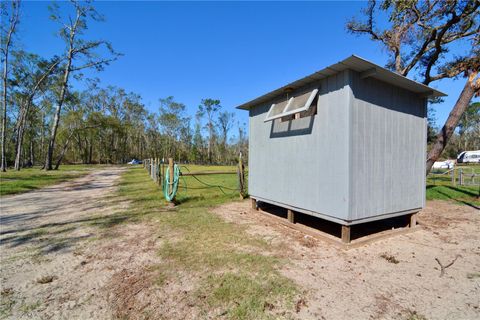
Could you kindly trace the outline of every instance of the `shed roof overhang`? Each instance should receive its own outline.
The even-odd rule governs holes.
[[[403,76],[355,55],[352,56],[303,78],[288,84],[250,101],[242,104],[235,108],[248,110],[256,106],[269,101],[280,96],[284,95],[286,90],[295,90],[308,85],[327,77],[348,69],[356,71],[360,73],[360,77],[364,78],[371,77],[416,93],[425,97],[437,97],[446,96],[446,94],[423,84],[407,78]]]

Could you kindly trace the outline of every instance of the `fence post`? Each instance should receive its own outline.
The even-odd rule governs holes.
[[[238,175],[239,180],[240,198],[243,199],[245,198],[245,194],[244,189],[245,191],[244,180],[244,168],[242,156],[242,155],[241,151],[239,157],[238,170],[239,174]]]
[[[456,183],[455,176],[455,166],[452,170],[452,174],[451,181],[452,179],[452,184],[454,187]]]
[[[162,191],[164,187],[165,174],[164,167],[164,159],[162,156],[161,165],[161,181]]]
[[[159,160],[160,159],[156,158],[155,167],[155,181],[157,184],[158,180],[158,168]]]
[[[168,158],[169,172],[169,180],[170,182],[168,186],[168,191],[170,195],[173,191],[174,170],[174,163],[173,158]],[[170,203],[171,205],[175,205],[175,199],[173,198]]]
[[[154,170],[153,166],[154,158],[151,158],[150,172],[150,176],[152,180],[153,178],[153,168]]]
[[[459,169],[459,185],[463,185],[463,169]]]

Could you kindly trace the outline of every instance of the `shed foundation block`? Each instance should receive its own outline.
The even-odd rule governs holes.
[[[350,243],[351,241],[351,227],[349,226],[342,225],[341,234],[341,239],[343,243]]]
[[[289,208],[287,211],[287,217],[289,222],[291,223],[295,223],[295,215],[294,211],[290,210]]]

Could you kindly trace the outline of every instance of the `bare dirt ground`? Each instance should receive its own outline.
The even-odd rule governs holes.
[[[114,167],[96,171],[79,179],[20,195],[1,197],[0,226],[1,318],[18,319],[195,319],[195,299],[189,295],[193,281],[187,274],[177,278],[186,280],[161,285],[155,267],[160,265],[158,253],[162,240],[158,235],[158,226],[152,221],[119,223],[128,216],[121,213],[128,211],[129,204],[114,196],[117,182],[123,169]],[[294,280],[302,291],[302,299],[296,302],[295,319],[480,319],[480,212],[473,208],[440,201],[429,202],[427,208],[418,216],[422,229],[409,234],[396,236],[359,248],[346,251],[296,231],[261,213],[250,210],[250,203],[246,201],[227,204],[216,208],[214,212],[230,222],[246,226],[247,232],[265,239],[275,244],[267,255],[277,255],[285,261],[280,270],[282,274]],[[444,266],[456,259],[440,278],[441,268],[436,259]]]
[[[344,250],[323,241],[305,235],[281,224],[274,219],[260,212],[251,210],[249,202],[231,203],[218,208],[214,211],[230,222],[247,225],[247,232],[260,236],[281,246],[281,252],[276,253],[286,260],[281,272],[296,282],[304,291],[305,299],[297,302],[298,318],[305,319],[480,319],[480,212],[468,206],[460,206],[441,201],[431,201],[419,215],[420,230],[408,234],[395,236],[356,249]],[[441,268],[436,259],[445,267],[458,256],[457,260],[449,267],[445,269],[445,274],[440,278]]]
[[[116,224],[123,216],[117,214],[128,209],[128,203],[114,201],[111,196],[123,169],[114,167],[94,172],[84,177],[54,186],[15,196],[1,197],[1,228],[0,233],[1,269],[1,308],[0,318],[21,319],[105,319],[122,316],[122,312],[136,305],[142,305],[143,284],[152,282],[148,268],[156,262],[158,246],[152,227],[145,223]]]

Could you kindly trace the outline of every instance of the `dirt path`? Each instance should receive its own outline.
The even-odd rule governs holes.
[[[260,236],[281,248],[280,252],[273,253],[284,258],[286,263],[281,272],[305,289],[305,301],[297,301],[298,319],[480,319],[480,211],[467,206],[460,206],[441,201],[429,202],[426,208],[418,215],[422,229],[409,234],[396,236],[356,249],[345,251],[320,240],[305,235],[279,223],[274,219],[256,211],[251,210],[249,202],[227,204],[214,211],[228,221],[247,226],[247,232]],[[459,256],[455,263],[445,270],[445,275],[440,278],[440,267],[435,257],[445,266]]]
[[[15,319],[184,319],[195,307],[195,297],[188,296],[186,289],[192,283],[187,275],[184,282],[177,282],[167,285],[156,285],[160,280],[154,271],[160,264],[158,252],[163,241],[158,232],[159,225],[148,219],[134,221],[128,213],[129,205],[115,193],[122,168],[110,167],[69,182],[24,194],[1,198],[0,231],[0,267],[1,293],[0,318]],[[250,203],[246,201],[230,203],[213,210],[227,221],[245,226],[248,233],[262,237],[274,245],[262,254],[278,256],[285,261],[280,273],[294,280],[302,291],[303,298],[296,302],[295,319],[480,319],[480,214],[478,210],[441,201],[431,202],[418,218],[423,228],[413,233],[390,238],[360,248],[344,251],[324,242],[297,232],[258,212],[249,210]],[[446,269],[444,276],[440,277],[440,267],[435,258],[445,265],[457,258],[456,262]]]
[[[119,224],[123,218],[122,214],[128,207],[128,203],[122,202],[112,196],[123,168],[112,167],[104,170],[95,171],[87,176],[68,182],[20,195],[2,197],[1,206],[0,248],[1,252],[1,299],[0,318],[23,319],[107,319],[113,316],[116,304],[128,304],[121,294],[117,296],[115,292],[121,291],[130,292],[123,286],[133,282],[140,283],[135,276],[144,268],[154,262],[156,258],[155,251],[156,243],[149,226],[144,224]]]

